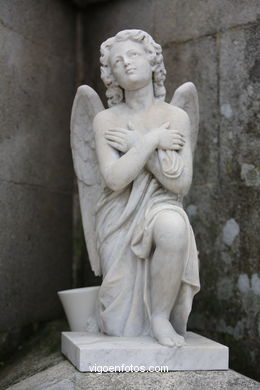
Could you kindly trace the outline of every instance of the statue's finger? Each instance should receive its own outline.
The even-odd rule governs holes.
[[[122,128],[114,128],[112,129],[107,130],[106,129],[105,134],[107,133],[110,134],[119,133],[126,134],[128,134],[126,133],[130,131]]]
[[[105,137],[110,136],[118,136],[122,137],[124,136],[125,138],[125,134],[121,133],[123,132],[115,131],[106,131],[104,134]]]
[[[183,134],[180,132],[173,129],[169,129],[169,130],[174,136],[179,137],[184,139],[185,138]]]
[[[181,148],[183,147],[178,144],[174,143],[173,145],[173,149],[176,150],[178,150],[183,149]]]
[[[114,129],[118,131],[121,131],[127,133],[129,130],[125,128],[119,127],[115,127]]]
[[[184,136],[181,132],[177,131],[175,131],[175,134],[179,135],[180,137],[184,138]]]
[[[173,140],[173,142],[177,143],[181,145],[184,145],[185,144],[185,140],[183,140],[179,138],[174,137]]]
[[[124,137],[124,138],[126,137],[126,133],[119,131],[106,131],[104,134],[105,137],[110,136],[115,136]]]
[[[120,143],[111,141],[107,141],[109,142],[107,143],[115,149],[119,151],[123,152],[127,151],[125,149],[125,146]]]
[[[113,134],[105,136],[106,140],[118,142],[124,142],[124,138],[121,137]]]
[[[173,139],[177,141],[184,142],[185,142],[185,139],[182,137],[178,135],[174,134],[172,134]]]

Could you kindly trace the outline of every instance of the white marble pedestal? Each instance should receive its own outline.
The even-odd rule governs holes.
[[[228,347],[191,332],[187,333],[185,346],[181,348],[173,348],[162,346],[151,337],[141,337],[135,338],[106,336],[102,334],[94,334],[78,332],[62,332],[62,352],[80,372],[119,372],[126,371],[131,372],[146,371],[175,371],[198,370],[228,370]]]

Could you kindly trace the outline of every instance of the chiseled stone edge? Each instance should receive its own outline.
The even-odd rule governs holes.
[[[227,370],[229,352],[228,347],[206,338],[191,332],[187,332],[187,345],[181,348],[172,348],[163,346],[156,342],[153,338],[149,337],[130,338],[88,334],[79,332],[62,332],[62,352],[80,372],[89,372],[93,371],[95,366],[113,366],[115,371],[120,372],[129,370],[129,366],[142,367],[143,370],[149,371],[149,366],[167,366],[169,371],[211,370]]]

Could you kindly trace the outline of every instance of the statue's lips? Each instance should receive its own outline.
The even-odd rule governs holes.
[[[129,68],[127,69],[126,69],[125,73],[128,74],[133,74],[136,69],[137,68]]]

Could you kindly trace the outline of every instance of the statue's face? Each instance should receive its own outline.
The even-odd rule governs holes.
[[[131,41],[130,39],[126,41],[116,43],[112,46],[109,59],[112,71],[117,81],[121,87],[126,90],[134,90],[139,89],[145,86],[152,81],[152,67],[149,61],[148,56],[143,47],[141,43]]]

